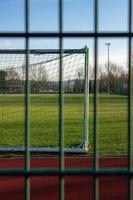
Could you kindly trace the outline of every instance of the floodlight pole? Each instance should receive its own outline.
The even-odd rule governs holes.
[[[108,76],[108,81],[107,85],[108,89],[106,90],[108,90],[108,94],[110,94],[110,79],[109,74],[110,76],[109,72],[110,62],[109,57],[110,59],[109,55],[110,57],[109,52],[110,54],[110,49],[109,48],[111,44],[109,43],[105,43],[106,47],[107,45],[108,55],[108,60],[107,64]]]

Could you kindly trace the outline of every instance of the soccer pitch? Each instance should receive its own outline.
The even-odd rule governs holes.
[[[99,123],[99,155],[110,155],[114,156],[119,155],[127,155],[127,96],[111,95],[99,95],[99,109],[98,113]],[[31,146],[46,147],[51,147],[58,146],[59,128],[59,117],[58,94],[41,94],[37,95],[31,94],[30,97],[30,118]],[[1,132],[0,137],[0,146],[24,146],[24,115],[24,95],[16,94],[6,94],[1,96],[0,101],[0,109],[1,113],[0,118],[0,125],[1,123],[0,132]],[[80,94],[64,94],[64,119],[65,141],[65,146],[67,147],[80,145],[82,141],[83,133],[83,96]],[[90,95],[89,100],[89,149],[88,153],[93,155],[93,137],[94,133],[93,126],[93,95]]]

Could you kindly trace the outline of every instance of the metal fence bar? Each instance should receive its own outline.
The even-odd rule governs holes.
[[[59,141],[60,153],[59,151],[60,161],[59,165],[60,169],[60,173],[59,178],[60,176],[59,193],[59,198],[60,200],[64,200],[65,199],[64,186],[64,175],[63,177],[61,173],[64,169],[64,97],[63,92],[64,94],[63,88],[64,90],[63,83],[63,62],[62,58],[63,54],[63,38],[61,37],[59,37],[59,46],[60,54],[59,77]],[[59,0],[59,30],[60,34],[62,33],[63,29],[63,0]]]
[[[94,43],[94,54],[95,52],[94,59],[94,143],[93,141],[94,149],[94,159],[93,164],[94,170],[97,170],[99,165],[98,156],[98,79],[97,75],[98,69],[98,58],[97,60],[98,52],[98,40],[99,39],[95,38]],[[95,174],[94,176],[94,180],[93,191],[93,198],[94,200],[98,200],[99,198],[99,187],[98,178]],[[95,0],[94,13],[94,18],[95,22],[94,23],[94,28],[96,34],[98,31],[98,0]]]
[[[128,87],[129,87],[128,98],[128,169],[130,170],[132,167],[132,140],[131,133],[132,135],[131,130],[131,84],[129,84]],[[128,80],[129,78],[128,82],[131,83],[131,39],[130,37],[128,40],[129,45],[128,43],[129,48],[128,46],[129,50],[128,51],[129,54],[129,58],[127,59],[130,59],[129,62],[129,76]],[[131,200],[133,198],[130,194],[131,194],[131,179],[129,178],[129,200]]]
[[[56,33],[58,32],[53,33],[55,32],[43,32],[39,33],[35,32],[29,32],[28,34],[24,33],[16,32],[14,33],[0,32],[0,37],[7,38],[11,37],[14,38],[21,38],[29,36],[28,37],[36,38],[40,37],[41,39],[41,37],[52,38],[58,38],[62,37],[75,38],[85,37],[86,39],[86,37],[95,38],[103,38],[108,37],[112,38],[117,37],[115,38],[133,37],[133,32],[130,33],[126,32],[96,32],[98,33],[93,32],[89,33],[85,32],[80,33],[68,32]]]
[[[27,176],[25,177],[38,176],[40,175],[45,176],[95,176],[97,177],[105,176],[107,177],[112,176],[116,177],[115,176],[119,177],[119,176],[123,177],[123,176],[128,178],[129,177],[133,177],[133,170],[124,169],[120,168],[114,168],[109,169],[109,168],[98,169],[96,170],[92,168],[88,169],[80,169],[74,168],[72,169],[67,169],[60,171],[60,169],[31,169],[28,171],[26,171],[22,169],[1,169],[0,172],[0,176]]]
[[[26,80],[25,89],[25,170],[28,174],[28,172],[30,169],[30,150],[29,152],[30,144],[30,112],[29,108],[30,104],[29,94],[30,90],[29,85],[29,40],[28,36],[29,28],[29,0],[25,0],[25,27],[26,35],[27,35],[25,39],[25,43],[26,53],[25,57],[26,61],[26,67],[25,76]],[[27,176],[25,176],[25,200],[30,200],[30,178]]]
[[[128,170],[130,171],[132,168],[132,138],[131,121],[131,109],[132,93],[131,88],[132,90],[131,83],[131,59],[132,55],[131,54],[132,42],[132,38],[130,37],[128,37]],[[129,14],[128,21],[129,25],[128,30],[129,28],[129,34],[131,33],[132,29],[132,0],[129,0],[128,7],[129,5],[129,9],[128,14]],[[128,199],[131,200],[133,199],[132,192],[133,194],[132,189],[133,189],[132,186],[132,181],[131,177],[129,177],[128,186]]]

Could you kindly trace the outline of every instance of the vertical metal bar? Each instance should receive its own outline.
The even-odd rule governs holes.
[[[132,43],[132,39],[129,35],[128,42],[128,170],[130,171],[132,168],[132,164],[133,160],[132,155],[132,141],[133,137],[132,139],[131,117],[132,114],[131,113],[132,110],[131,105],[132,92],[131,89],[132,91],[131,78],[131,52],[132,46],[131,48]],[[132,179],[129,175],[128,188],[128,199],[131,200],[133,199],[133,190],[132,192],[133,186]],[[131,33],[132,29],[132,0],[129,0],[129,6],[128,4],[129,8],[129,34]]]
[[[96,36],[94,43],[94,74],[94,80],[95,78],[94,85],[94,145],[94,160],[93,164],[94,166],[94,170],[97,170],[99,166],[98,153],[98,74],[98,64],[97,60],[98,62],[97,56],[98,58],[98,50],[97,45],[98,47],[98,40]],[[94,200],[98,200],[99,198],[99,184],[98,177],[94,175],[93,197]],[[98,0],[95,0],[95,7],[94,5],[95,12],[94,10],[95,18],[94,16],[95,21],[94,26],[95,24],[95,33],[99,32],[98,31]]]
[[[26,67],[25,76],[26,80],[25,87],[25,170],[28,171],[30,170],[30,149],[29,151],[30,145],[30,112],[29,108],[30,104],[29,94],[30,90],[29,83],[29,50],[29,40],[28,36],[29,24],[29,0],[25,0],[25,31],[27,35],[25,39],[25,43],[26,53],[25,57],[26,61]],[[25,200],[30,200],[30,178],[26,176],[25,179]]]
[[[88,133],[89,129],[88,129],[89,127],[88,123],[89,107],[89,94],[88,96],[89,90],[88,75],[88,67],[89,59],[88,61],[89,52],[89,48],[88,50],[87,46],[85,46],[85,67],[84,71],[85,73],[84,78],[85,76],[84,87],[84,147],[87,151],[88,149],[88,141],[89,131]]]
[[[63,63],[62,59],[63,51],[63,39],[61,35],[60,36],[59,41],[60,54],[60,58],[59,75],[59,134],[60,132],[59,136],[60,156],[60,171],[64,170],[64,106],[63,83]],[[60,35],[62,32],[63,26],[63,0],[59,0],[59,29]],[[61,174],[60,176],[60,181],[59,194],[59,198],[60,200],[64,200],[65,199],[64,188],[64,178]]]
[[[128,41],[129,45],[128,43],[128,52],[129,54],[128,58],[129,60],[130,58],[129,63],[128,67],[129,65],[128,74],[129,74],[128,81],[128,88],[129,86],[128,91],[128,170],[131,170],[132,168],[132,164],[133,160],[132,155],[132,137],[131,133],[132,135],[131,130],[131,38],[129,38]],[[130,176],[129,179],[129,188],[128,193],[129,191],[128,196],[129,198],[127,199],[132,200],[133,198],[131,194],[132,190],[131,192],[132,188],[131,183],[132,180]]]

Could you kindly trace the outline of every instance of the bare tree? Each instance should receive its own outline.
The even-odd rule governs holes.
[[[12,68],[10,68],[6,70],[6,79],[9,81],[15,81],[16,79],[16,83],[18,81],[20,81],[20,77],[19,74],[16,69]]]
[[[7,73],[3,70],[0,70],[0,93],[3,93],[3,91],[5,88],[6,74]]]
[[[126,69],[125,71],[125,67],[119,66],[119,65],[114,63],[110,63],[109,70],[108,72],[107,65],[105,65],[105,68],[101,67],[101,69],[99,71],[99,88],[100,92],[107,92],[108,88],[107,89],[108,78],[109,80],[109,87],[110,93],[116,93],[120,90],[120,86],[122,89],[127,83],[127,78],[128,80]]]
[[[5,83],[6,87],[5,88],[5,92],[10,93],[16,93],[14,94],[21,93],[22,91],[22,87],[21,80],[22,82],[19,71],[17,70],[20,70],[16,68],[16,69],[13,67],[6,69],[6,79]]]
[[[0,81],[1,83],[5,82],[6,78],[6,72],[4,70],[0,70]]]
[[[44,66],[42,65],[32,65],[34,66],[30,66],[30,78],[32,85],[31,83],[31,87],[32,91],[37,92],[37,93],[41,91],[42,90],[47,90],[48,88],[48,75]]]
[[[44,66],[39,66],[41,65],[37,66],[31,66],[30,69],[30,78],[31,80],[40,81],[47,81],[47,74],[46,70]]]
[[[83,92],[84,87],[83,89],[84,77],[84,73],[82,68],[78,68],[80,69],[77,69],[75,77],[76,77],[76,79],[74,85],[74,91],[77,92]]]

